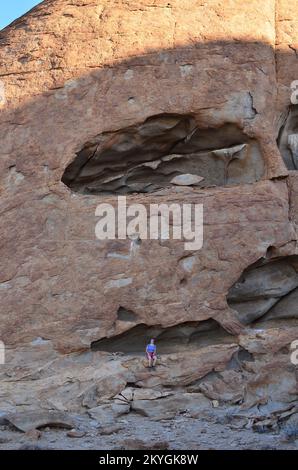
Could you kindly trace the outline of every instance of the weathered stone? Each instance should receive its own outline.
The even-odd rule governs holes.
[[[121,449],[128,450],[165,450],[169,448],[169,443],[166,441],[158,441],[150,440],[149,442],[143,441],[140,439],[126,439],[122,441]]]
[[[146,389],[136,388],[135,390],[134,388],[133,399],[134,401],[139,400],[154,400],[166,397],[172,395],[173,392],[166,391],[162,391],[151,389]]]
[[[108,435],[115,434],[124,429],[124,427],[120,425],[115,424],[113,425],[108,426],[104,426],[104,428],[100,429],[99,432],[102,435]]]
[[[277,304],[272,307],[262,320],[266,321],[267,320],[278,319],[283,318],[285,319],[298,318],[298,289],[296,288],[288,294],[280,299]]]
[[[199,413],[211,407],[211,403],[204,395],[195,393],[189,394],[186,393],[182,394],[175,393],[174,395],[154,400],[133,400],[132,405],[132,411],[136,412],[151,419],[155,420],[172,419],[178,414],[184,412],[192,413],[193,412]]]
[[[234,403],[238,403],[243,401],[245,396],[245,384],[243,380],[242,375],[233,370],[228,370],[220,373],[213,380],[207,378],[201,382],[197,388],[197,390],[202,392],[205,396],[214,401],[223,403],[227,402]]]
[[[27,443],[23,444],[17,449],[24,451],[24,450],[33,451],[50,450],[49,448],[42,446],[34,444],[25,444]],[[51,450],[53,450],[52,448]]]
[[[73,420],[69,416],[64,413],[55,411],[45,411],[41,410],[39,411],[25,412],[21,412],[14,414],[9,414],[7,417],[7,421],[20,430],[24,432],[28,432],[42,427],[48,426],[52,426],[73,429]]]
[[[171,181],[172,184],[183,186],[188,186],[195,185],[202,181],[205,178],[196,175],[188,174],[182,174],[173,178]]]
[[[102,425],[107,425],[115,423],[115,419],[125,414],[129,413],[130,409],[130,405],[124,403],[122,404],[112,404],[102,405],[92,409],[88,410],[88,414]]]
[[[140,371],[136,373],[136,384],[139,386],[152,388],[158,386],[185,386],[194,382],[213,370],[220,370],[224,369],[234,353],[238,350],[238,345],[232,344],[217,345],[198,349],[197,351],[191,351],[187,353],[174,354],[163,357],[161,367],[157,366],[155,371]]]
[[[297,338],[297,235],[298,213],[297,142],[298,115],[296,105],[290,105],[291,81],[298,78],[297,46],[297,1],[271,0],[245,2],[163,0],[130,2],[86,0],[47,0],[0,32],[0,57],[1,157],[0,340],[6,344],[6,363],[0,367],[0,409],[9,414],[11,423],[24,430],[69,420],[66,413],[87,411],[99,421],[108,422],[130,409],[131,404],[149,415],[157,402],[174,403],[176,398],[165,394],[163,387],[192,388],[221,403],[242,403],[243,408],[267,405],[270,400],[291,404],[297,394],[296,376],[287,353],[290,343]],[[184,240],[121,239],[103,240],[95,239],[95,210],[100,202],[107,202],[117,209],[117,195],[128,195],[128,202],[142,204],[204,204],[204,242],[201,250],[185,250]],[[143,353],[150,335],[157,337],[158,359],[156,370],[145,369]],[[197,183],[192,187],[176,187],[172,181],[187,179]],[[240,357],[245,350],[249,359]]]
[[[42,434],[38,429],[31,429],[25,433],[26,438],[30,439],[31,440],[37,440],[41,438]]]
[[[238,312],[241,323],[248,324],[263,316],[266,319],[279,318],[283,316],[287,318],[295,318],[297,314],[291,305],[290,297],[292,292],[294,293],[298,284],[298,256],[288,256],[281,259],[274,260],[262,260],[245,270],[239,279],[230,290],[228,296],[229,305]],[[281,314],[279,309],[284,307],[287,309]],[[291,303],[295,305],[295,295]]]
[[[124,401],[124,402],[128,402],[132,401],[134,394],[135,390],[133,388],[129,387],[128,387],[121,391],[121,393],[114,397],[116,401],[117,400]]]
[[[67,436],[73,438],[80,438],[84,437],[86,433],[83,431],[79,431],[75,429],[73,429],[67,432]]]

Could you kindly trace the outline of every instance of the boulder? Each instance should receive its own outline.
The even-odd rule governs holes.
[[[138,399],[133,401],[131,407],[132,411],[147,417],[153,420],[173,419],[177,415],[184,413],[191,413],[195,412],[198,414],[203,413],[211,407],[211,402],[203,394],[191,393],[176,393],[170,396],[154,400]]]
[[[125,414],[129,413],[130,409],[130,404],[121,403],[123,404],[115,403],[110,404],[102,405],[91,409],[87,411],[90,417],[97,421],[102,425],[109,425],[114,423],[115,419]]]
[[[64,428],[68,429],[72,429],[74,425],[73,419],[68,415],[64,413],[55,411],[50,411],[38,410],[40,411],[17,412],[13,414],[12,413],[7,416],[7,421],[15,427],[21,431],[25,432],[29,432],[42,427],[51,426]]]
[[[120,445],[120,449],[123,450],[165,450],[169,448],[169,443],[166,441],[156,441],[152,440],[146,441],[139,439],[124,439],[121,443]]]

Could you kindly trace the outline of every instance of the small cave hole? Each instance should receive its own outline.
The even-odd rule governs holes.
[[[201,321],[185,322],[169,327],[163,327],[160,325],[149,326],[143,323],[135,326],[125,332],[115,336],[94,341],[91,345],[91,350],[96,351],[103,351],[116,353],[119,352],[127,354],[144,354],[145,348],[151,338],[155,338],[158,353],[175,353],[181,351],[195,349],[213,344],[220,344],[227,341],[233,341],[233,337],[226,332],[214,319]]]
[[[137,321],[137,315],[132,311],[120,306],[117,312],[117,319],[120,321],[133,322]]]

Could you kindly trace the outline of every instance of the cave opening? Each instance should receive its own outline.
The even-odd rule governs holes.
[[[198,127],[193,115],[162,114],[149,117],[142,123],[112,132],[101,133],[84,145],[77,153],[75,159],[67,166],[61,181],[76,193],[103,195],[142,193],[149,193],[168,187],[180,185],[201,187],[216,186],[253,182],[259,180],[264,172],[264,163],[258,142],[248,136],[233,123],[227,123],[218,128]]]
[[[262,321],[286,319],[298,319],[298,258],[297,254],[273,259],[263,258],[258,261],[244,270],[237,282],[231,287],[228,293],[227,300],[229,305],[237,314],[241,323],[247,325],[258,321]]]
[[[91,343],[91,350],[96,351],[102,351],[114,353],[119,352],[127,354],[144,354],[145,348],[151,338],[155,338],[157,343],[158,353],[167,354],[194,349],[216,344],[228,343],[233,341],[233,337],[228,333],[213,319],[208,320],[184,322],[170,327],[163,327],[160,325],[149,326],[143,323],[134,326],[123,333],[110,337],[106,337]]]

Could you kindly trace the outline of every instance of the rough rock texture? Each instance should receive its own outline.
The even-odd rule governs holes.
[[[261,405],[278,414],[294,408],[297,397],[297,378],[290,360],[290,343],[298,337],[297,300],[298,146],[298,111],[290,102],[292,80],[298,79],[297,41],[298,1],[275,0],[252,1],[114,0],[47,0],[0,32],[0,78],[6,97],[0,101],[1,172],[0,339],[6,343],[6,364],[0,367],[0,394],[1,412],[86,411],[107,421],[131,410],[156,418],[156,410],[163,410],[160,417],[184,409],[184,401],[192,410],[215,403],[237,405],[245,409]],[[95,239],[95,207],[102,201],[117,205],[117,194],[128,194],[128,203],[202,203],[204,207],[204,248],[186,252],[183,240],[100,240]],[[162,355],[155,371],[146,370],[142,355],[147,338],[156,334]],[[178,396],[156,397],[161,402],[153,408],[146,397],[133,398],[138,389],[170,390]],[[112,400],[130,387],[132,396],[124,405]],[[174,183],[186,179],[197,184],[181,186]]]

